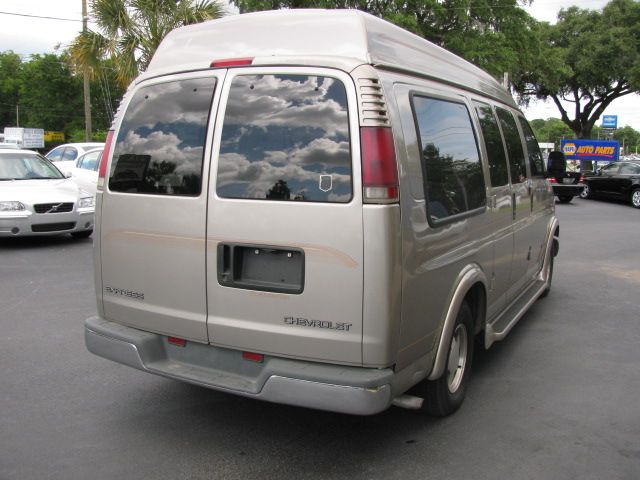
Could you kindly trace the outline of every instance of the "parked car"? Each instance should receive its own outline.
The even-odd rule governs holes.
[[[547,176],[555,195],[561,203],[570,203],[574,196],[579,196],[582,192],[584,188],[583,177],[579,172],[571,172],[567,171],[566,159],[563,153],[559,151],[553,151],[549,153],[548,163]]]
[[[45,155],[47,159],[54,163],[58,169],[63,172],[67,172],[73,169],[79,156],[90,150],[97,148],[104,148],[105,143],[95,142],[86,142],[84,143],[72,143],[64,144],[54,148]]]
[[[596,174],[589,176],[584,179],[586,185],[581,197],[586,198],[604,197],[615,198],[629,201],[633,207],[640,208],[640,161],[622,161],[620,162],[613,162],[598,170]]]
[[[240,15],[179,28],[165,36],[146,71],[129,88],[110,131],[99,171],[94,259],[98,315],[85,320],[85,343],[92,353],[148,372],[255,399],[361,415],[378,413],[392,405],[420,409],[440,417],[460,407],[467,389],[476,333],[487,347],[504,338],[535,301],[549,291],[559,240],[559,224],[542,156],[532,130],[512,97],[492,76],[451,53],[377,17],[354,10],[291,10]]]
[[[87,152],[80,156],[77,160],[74,169],[71,170],[72,176],[71,178],[84,190],[94,195],[95,195],[96,191],[98,176],[98,169],[103,150],[101,147]]]
[[[2,149],[0,153],[0,236],[7,237],[60,234],[67,233],[76,238],[85,238],[92,234],[94,222],[94,197],[81,189],[45,158],[36,152],[18,149]]]

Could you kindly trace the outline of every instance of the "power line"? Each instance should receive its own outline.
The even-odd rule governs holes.
[[[26,17],[33,18],[64,21],[78,22],[82,22],[82,19],[74,19],[55,17],[34,15],[11,12],[0,11],[0,14],[6,15]]]

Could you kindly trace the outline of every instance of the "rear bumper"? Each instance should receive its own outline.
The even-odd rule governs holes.
[[[567,185],[559,184],[552,184],[553,191],[554,196],[578,196],[582,192],[584,188],[584,184],[580,183],[580,184]]]
[[[372,369],[325,364],[266,356],[261,364],[242,359],[242,352],[189,341],[184,348],[169,344],[166,337],[125,326],[96,317],[91,317],[85,321],[85,341],[88,350],[97,355],[148,372],[225,392],[266,401],[350,414],[369,415],[381,412],[390,406],[392,401],[391,386],[394,373],[389,369]]]

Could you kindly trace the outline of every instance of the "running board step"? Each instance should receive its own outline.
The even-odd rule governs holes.
[[[546,282],[542,280],[537,280],[528,288],[511,304],[509,308],[505,311],[493,322],[487,325],[485,331],[485,348],[489,348],[493,342],[504,339],[509,332],[544,291],[546,286]]]

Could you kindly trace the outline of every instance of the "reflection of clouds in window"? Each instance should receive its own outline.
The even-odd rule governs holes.
[[[265,151],[264,159],[269,163],[278,165],[290,162],[296,164],[321,165],[326,168],[337,167],[344,167],[350,164],[350,147],[349,142],[343,141],[339,142],[326,138],[318,138],[313,140],[308,144],[303,147],[291,149],[284,151]]]
[[[308,187],[318,187],[319,175],[316,171],[305,170],[302,166],[290,163],[280,166],[276,166],[266,161],[251,161],[239,154],[231,153],[220,155],[217,184],[224,195],[231,193],[236,189],[242,190],[250,198],[265,198],[268,191],[279,180],[290,179],[289,185],[293,194],[297,194]],[[351,178],[349,174],[332,174],[333,188],[344,191],[344,187],[350,186]],[[335,201],[339,201],[337,197],[348,200],[352,194],[347,193],[343,195],[337,195]]]
[[[233,79],[232,92],[229,97],[225,117],[225,125],[244,125],[260,128],[279,126],[295,128],[308,127],[323,129],[330,136],[340,135],[347,136],[348,130],[346,105],[342,105],[334,99],[326,97],[333,79],[324,78],[319,87],[316,77],[309,77],[304,83],[277,76],[267,75],[265,76],[240,76]]]
[[[301,75],[252,75],[235,77],[232,82],[226,108],[221,141],[218,175],[218,192],[222,197],[243,198],[262,198],[305,201],[348,201],[351,197],[351,159],[346,91],[342,83],[334,79]],[[330,175],[331,181],[320,188],[320,179]]]
[[[135,118],[136,126],[144,126],[153,129],[155,125],[162,123],[177,123],[200,124],[202,120],[203,102],[207,107],[211,100],[213,88],[213,80],[202,80],[197,81],[179,82],[173,82],[151,86],[139,91],[137,95],[137,102],[131,102],[127,112],[127,118]]]
[[[123,142],[118,144],[118,150],[125,152],[144,152],[145,155],[149,155],[154,163],[167,162],[176,165],[175,173],[199,173],[203,151],[203,147],[180,147],[181,139],[173,133],[165,133],[161,131],[155,131],[145,137],[141,136],[133,131],[129,131],[126,136]]]

